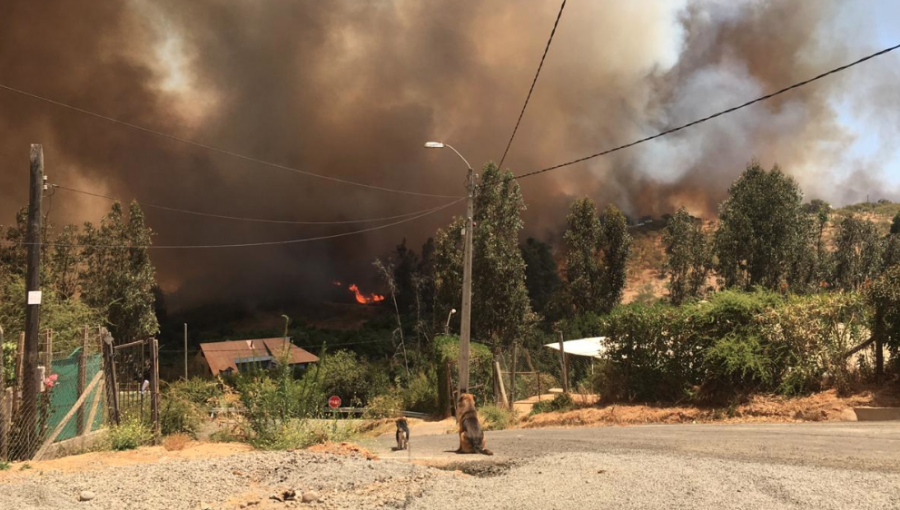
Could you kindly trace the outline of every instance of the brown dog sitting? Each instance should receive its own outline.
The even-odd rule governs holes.
[[[493,455],[493,453],[485,448],[486,443],[483,431],[479,422],[473,394],[463,393],[459,398],[456,411],[459,428],[460,446],[456,453],[479,453],[487,455]]]

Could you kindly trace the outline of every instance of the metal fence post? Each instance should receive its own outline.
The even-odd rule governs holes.
[[[151,371],[151,417],[153,424],[154,443],[159,444],[160,440],[160,414],[159,406],[160,402],[159,391],[159,368],[158,345],[158,340],[154,338],[150,341],[151,353],[151,362],[152,366]]]

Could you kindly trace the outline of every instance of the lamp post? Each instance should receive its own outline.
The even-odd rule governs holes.
[[[445,324],[444,334],[449,336],[449,323],[453,314],[457,313],[455,307],[453,310],[452,308],[448,314],[447,320]]]
[[[469,373],[471,314],[472,259],[473,247],[473,230],[475,179],[474,171],[468,161],[453,147],[441,142],[430,141],[425,143],[425,147],[434,149],[449,148],[467,165],[467,182],[466,187],[467,209],[464,233],[465,238],[464,249],[464,258],[461,314],[458,389],[460,394],[468,392],[469,382]]]

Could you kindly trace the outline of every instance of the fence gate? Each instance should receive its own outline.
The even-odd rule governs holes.
[[[154,439],[158,441],[160,431],[159,408],[159,382],[158,343],[156,339],[141,340],[115,346],[110,335],[104,339],[105,354],[107,369],[111,376],[107,382],[107,390],[109,394],[110,422],[117,425],[124,421],[138,420],[149,425],[154,435]]]

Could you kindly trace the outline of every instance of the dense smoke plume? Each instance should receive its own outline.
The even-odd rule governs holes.
[[[213,0],[101,2],[81,0],[12,1],[0,4],[0,82],[142,126],[304,170],[389,187],[443,194],[462,193],[464,170],[451,153],[420,149],[426,139],[441,139],[456,145],[474,164],[500,158],[558,9],[556,2],[479,2],[395,0],[357,1],[226,2]],[[841,16],[841,1],[823,1],[657,2],[570,2],[507,163],[517,174],[565,161],[704,115],[807,77],[874,49],[846,43],[865,26],[840,26],[841,38],[830,35]],[[559,234],[569,202],[579,195],[617,204],[630,214],[662,214],[685,204],[695,214],[713,215],[729,184],[751,158],[780,165],[799,180],[809,195],[841,202],[863,198],[868,191],[884,190],[870,161],[851,160],[843,152],[853,140],[840,123],[834,101],[854,101],[855,110],[869,113],[886,141],[897,137],[896,56],[887,66],[883,61],[661,141],[524,181],[526,233],[550,239]],[[441,200],[364,190],[281,171],[149,135],[0,90],[0,223],[9,223],[26,200],[28,143],[43,142],[48,174],[55,183],[129,199],[228,215],[303,220],[335,220],[389,216],[432,207]],[[335,278],[372,284],[371,261],[406,237],[415,247],[461,207],[413,223],[339,240],[281,247],[152,253],[164,288],[182,304],[223,296],[244,299],[322,295]],[[300,238],[359,228],[247,224],[146,211],[158,244],[214,244]],[[97,221],[109,203],[61,191],[55,196],[51,218],[54,223]],[[873,95],[894,103],[893,113],[883,114],[868,106]]]

